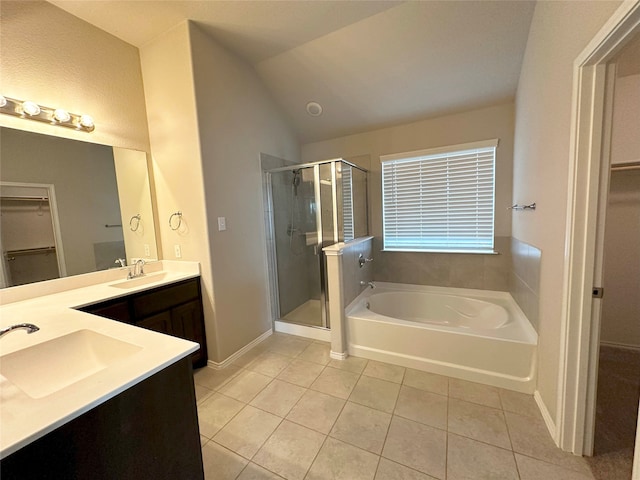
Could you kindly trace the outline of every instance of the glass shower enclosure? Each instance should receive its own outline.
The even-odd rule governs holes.
[[[270,218],[269,238],[271,264],[272,292],[273,314],[277,320],[312,327],[331,328],[327,310],[326,264],[322,248],[338,242],[347,242],[368,233],[367,203],[367,171],[342,159],[324,161],[277,168],[266,172]]]

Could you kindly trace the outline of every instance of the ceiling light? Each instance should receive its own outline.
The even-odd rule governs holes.
[[[62,109],[56,109],[53,116],[57,122],[68,122],[71,118],[71,116],[66,110]]]
[[[321,115],[323,111],[322,107],[319,103],[311,101],[313,102],[311,102],[307,103],[306,108],[307,112],[310,116],[317,117]]]
[[[22,103],[22,108],[23,112],[31,116],[39,115],[41,111],[41,108],[35,103],[30,101],[26,101]]]

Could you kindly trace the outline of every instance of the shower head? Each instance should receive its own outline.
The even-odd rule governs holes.
[[[296,197],[297,195],[297,190],[301,180],[301,169],[294,169],[296,170],[292,170],[293,176],[292,182],[293,192]]]

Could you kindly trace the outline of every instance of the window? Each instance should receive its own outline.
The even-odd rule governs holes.
[[[477,253],[493,253],[494,240],[495,166],[495,151],[498,143],[496,139],[487,141],[400,154],[382,156],[383,239],[384,250]]]

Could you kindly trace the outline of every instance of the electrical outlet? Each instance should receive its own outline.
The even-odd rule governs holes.
[[[181,246],[178,244],[177,243],[174,247],[175,258],[181,258]]]
[[[144,253],[146,257],[149,257],[150,255],[150,248],[149,244],[144,244]]]
[[[226,229],[226,218],[224,217],[218,217],[218,230],[221,231],[225,231]]]

